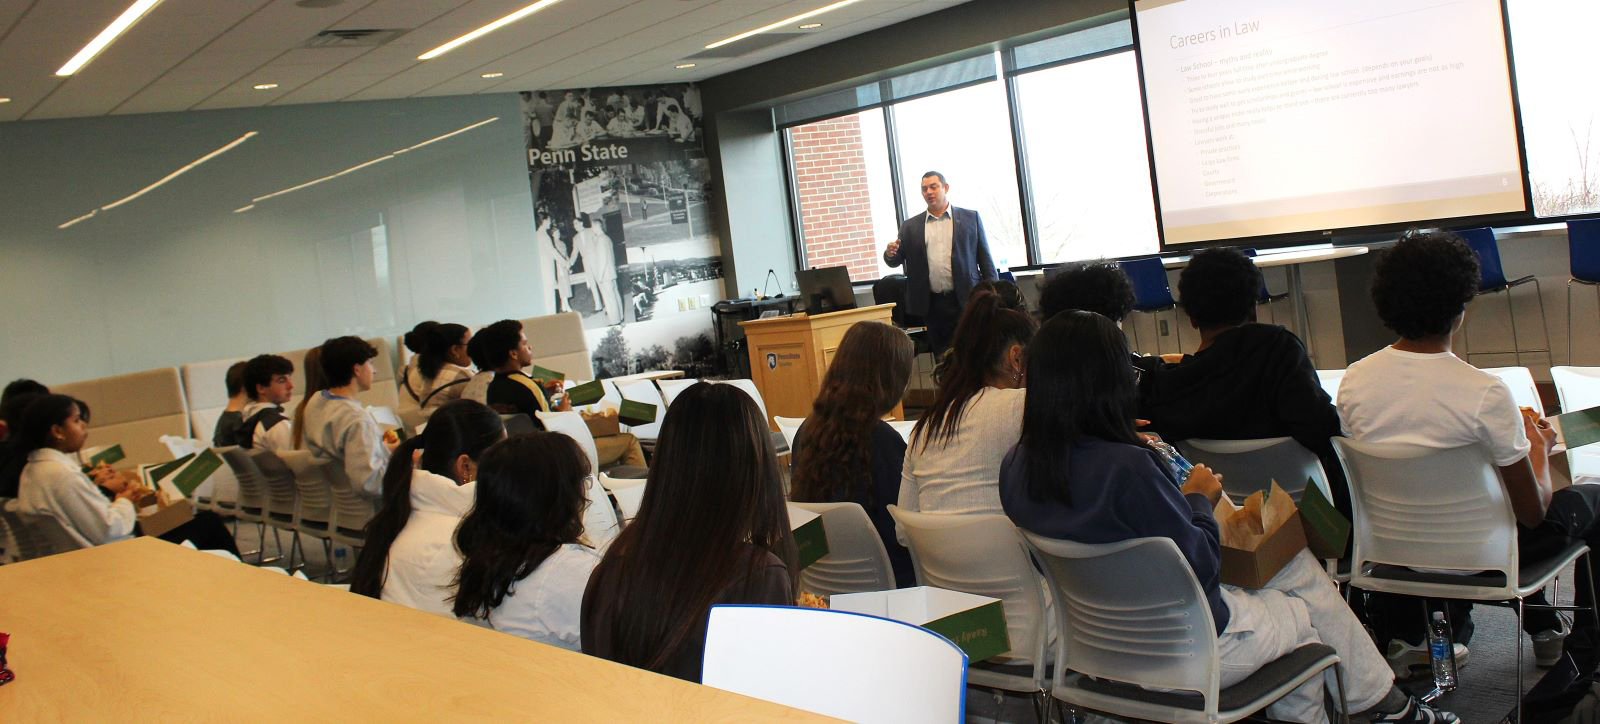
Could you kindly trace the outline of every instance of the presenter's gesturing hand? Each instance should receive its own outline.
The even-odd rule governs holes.
[[[900,244],[899,240],[897,239],[889,243],[884,253],[891,256],[898,255]]]

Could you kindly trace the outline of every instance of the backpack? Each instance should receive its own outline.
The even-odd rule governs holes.
[[[258,427],[269,430],[278,424],[289,420],[281,407],[269,407],[257,412],[245,421],[238,434],[238,443],[240,447],[247,449],[253,449],[254,437]]]

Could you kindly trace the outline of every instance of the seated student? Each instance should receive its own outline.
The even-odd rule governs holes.
[[[401,376],[402,391],[414,400],[422,410],[431,412],[449,401],[460,398],[465,385],[474,373],[467,367],[472,363],[466,351],[472,334],[464,325],[428,321],[420,323],[404,336],[404,343],[415,355]]]
[[[320,363],[329,388],[308,396],[304,412],[304,447],[320,460],[340,462],[352,486],[371,499],[381,497],[381,475],[390,454],[382,431],[365,406],[354,398],[357,393],[371,389],[374,372],[371,361],[379,352],[360,337],[344,336],[326,340],[320,348]]]
[[[1328,476],[1336,507],[1349,516],[1348,488],[1329,439],[1342,433],[1337,412],[1321,385],[1303,344],[1293,333],[1279,326],[1253,322],[1262,274],[1248,256],[1233,248],[1212,248],[1195,253],[1179,278],[1180,305],[1202,337],[1197,351],[1178,362],[1146,370],[1140,383],[1139,416],[1150,421],[1149,428],[1170,443],[1191,438],[1252,439],[1288,436],[1319,457]]]
[[[241,444],[239,434],[244,422],[243,410],[249,401],[244,388],[244,373],[247,362],[241,361],[230,366],[225,374],[225,387],[228,397],[224,411],[220,414],[214,427],[213,445],[219,447]]]
[[[897,503],[903,510],[938,513],[1002,513],[995,482],[1004,454],[1019,438],[1025,389],[1023,350],[1038,325],[1029,315],[1002,307],[1000,298],[991,293],[974,293],[958,323],[949,349],[937,372],[939,386],[933,403],[915,425],[905,456]]]
[[[913,344],[905,332],[880,322],[859,322],[847,330],[826,373],[811,414],[795,433],[790,499],[801,502],[856,502],[864,508],[885,545],[898,587],[916,586],[909,551],[896,539],[894,522],[886,507],[897,500],[907,443],[882,417],[898,406],[906,391],[912,366]]]
[[[25,456],[17,454],[16,450],[22,412],[33,400],[50,393],[47,387],[33,380],[24,378],[9,382],[0,395],[0,498],[15,498],[17,494],[17,485],[23,465],[27,462]]]
[[[1095,312],[1120,325],[1135,306],[1135,295],[1127,275],[1116,262],[1101,259],[1068,264],[1052,275],[1040,290],[1039,307],[1042,318],[1047,321],[1063,311],[1076,310]]]
[[[351,574],[350,591],[439,615],[452,616],[451,594],[461,557],[453,541],[457,527],[472,506],[482,453],[506,435],[499,415],[482,404],[462,399],[444,404],[431,415],[423,432],[402,442],[395,450],[383,480],[383,501],[376,516],[367,524],[364,545]]]
[[[1505,383],[1452,354],[1451,337],[1462,325],[1468,305],[1477,292],[1480,272],[1475,254],[1457,236],[1442,232],[1409,232],[1375,260],[1371,297],[1384,324],[1400,336],[1398,341],[1349,366],[1340,387],[1338,409],[1348,435],[1354,440],[1448,448],[1479,444],[1499,468],[1517,523],[1519,552],[1525,562],[1549,557],[1577,539],[1600,548],[1600,486],[1575,485],[1552,493],[1547,459],[1556,437],[1547,422],[1522,415]],[[1427,665],[1418,603],[1413,598],[1370,595],[1368,615],[1381,642],[1389,643],[1392,664],[1397,668]],[[1558,660],[1567,628],[1554,611],[1531,609],[1524,616],[1524,629],[1532,636],[1537,663],[1548,667]],[[1577,603],[1586,607],[1597,562],[1577,565]],[[1459,640],[1472,630],[1469,621],[1455,622]],[[1580,625],[1590,625],[1591,617],[1579,615]],[[1545,603],[1542,593],[1527,602]]]
[[[637,517],[614,539],[589,581],[582,603],[581,638],[582,652],[698,683],[710,606],[721,603],[794,605],[796,545],[789,528],[780,472],[766,422],[752,399],[737,387],[701,382],[684,390],[665,414],[656,454]]]
[[[533,363],[533,353],[520,322],[513,320],[500,320],[481,329],[474,337],[480,344],[481,358],[488,364],[479,368],[493,372],[494,376],[486,391],[487,404],[503,414],[525,414],[537,420],[535,413],[570,409],[570,405],[553,407],[550,400],[560,388],[546,389],[540,382],[521,371]]]
[[[972,288],[972,292],[985,291],[998,295],[1001,300],[1001,306],[1006,309],[1029,313],[1026,301],[1019,287],[1012,281],[1002,279],[986,280],[981,281]]]
[[[295,366],[289,359],[276,355],[260,355],[246,362],[243,384],[249,402],[242,411],[243,423],[238,434],[238,445],[248,449],[262,449],[279,452],[293,449],[292,425],[282,406],[292,398],[294,388],[292,378]]]
[[[487,404],[487,395],[488,387],[495,378],[495,371],[488,366],[490,363],[483,350],[484,337],[476,334],[469,339],[466,349],[468,357],[472,364],[477,370],[462,387],[460,398]]]
[[[560,383],[552,380],[547,388],[521,370],[533,363],[533,355],[520,321],[504,320],[487,326],[474,335],[474,341],[481,339],[480,347],[481,357],[488,366],[481,369],[493,370],[494,378],[487,388],[486,397],[489,406],[504,414],[526,414],[541,428],[536,412],[571,411],[570,401],[561,392]],[[621,465],[643,468],[646,464],[642,448],[635,436],[629,432],[594,437],[599,466],[603,469]],[[551,404],[559,393],[559,404]]]
[[[303,395],[296,407],[292,416],[292,449],[304,449],[305,411],[310,400],[328,387],[326,376],[322,369],[320,348],[312,348],[306,352],[302,362],[305,366],[303,373],[306,385]]]
[[[489,448],[480,459],[475,502],[455,533],[455,542],[463,558],[455,581],[453,613],[458,617],[495,630],[574,651],[580,651],[580,618],[584,591],[601,556],[581,540],[584,532],[583,511],[588,504],[610,505],[606,500],[588,501],[585,484],[590,472],[586,455],[570,437],[556,433],[533,432],[506,439]]]
[[[103,464],[85,473],[77,455],[88,439],[89,407],[71,396],[52,394],[36,397],[23,412],[19,428],[17,452],[27,461],[19,479],[16,512],[42,514],[55,519],[76,543],[88,547],[128,539],[138,534],[135,502],[153,491],[142,487],[137,478],[112,470]],[[171,542],[192,541],[198,548],[225,550],[237,556],[238,552],[231,535],[215,513],[197,512],[192,520],[159,536]]]
[[[1066,311],[1050,319],[1028,347],[1028,391],[1021,440],[1007,455],[998,481],[1005,512],[1019,527],[1039,535],[1097,545],[1144,537],[1168,537],[1179,547],[1205,592],[1217,633],[1223,688],[1239,682],[1264,665],[1307,643],[1321,642],[1334,648],[1340,656],[1348,707],[1375,722],[1455,722],[1455,716],[1432,709],[1393,686],[1394,675],[1317,560],[1303,550],[1260,591],[1220,585],[1219,528],[1211,513],[1222,492],[1218,477],[1199,466],[1182,485],[1134,430],[1135,374],[1122,333],[1111,320],[1092,312]],[[1297,688],[1267,708],[1274,719],[1323,723],[1324,679],[1318,677]],[[1323,677],[1332,684],[1335,674],[1331,670]]]

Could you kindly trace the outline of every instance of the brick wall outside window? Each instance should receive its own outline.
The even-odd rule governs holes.
[[[791,128],[789,132],[807,268],[845,265],[849,268],[852,280],[865,281],[879,278],[877,256],[891,239],[878,240],[874,236],[859,116],[850,115]]]

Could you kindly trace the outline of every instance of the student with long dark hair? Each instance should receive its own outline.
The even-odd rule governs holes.
[[[426,321],[420,323],[403,337],[404,345],[415,354],[401,376],[402,390],[425,411],[432,411],[453,400],[460,399],[466,383],[473,374],[467,349],[472,336],[468,328],[460,324]]]
[[[1349,708],[1377,722],[1454,722],[1455,716],[1432,709],[1394,687],[1392,671],[1321,566],[1308,551],[1303,550],[1260,591],[1221,585],[1219,527],[1211,512],[1222,494],[1219,478],[1200,466],[1183,483],[1135,431],[1136,377],[1122,332],[1111,320],[1092,312],[1066,311],[1048,321],[1027,348],[1029,389],[1020,441],[1006,456],[998,483],[1005,512],[1020,528],[1048,537],[1098,545],[1145,537],[1169,537],[1182,552],[1206,596],[1218,636],[1222,687],[1237,683],[1268,663],[1308,643],[1322,642],[1339,652]],[[1290,692],[1267,709],[1272,718],[1301,722],[1325,722],[1323,678],[1315,679]],[[1332,684],[1335,674],[1329,670],[1324,677]]]
[[[906,455],[897,505],[911,511],[946,513],[1001,513],[995,482],[1003,455],[1019,437],[1025,392],[1024,349],[1038,325],[1028,314],[1005,308],[1001,299],[992,293],[978,292],[973,295],[955,331],[949,351],[938,370],[938,390],[933,404],[916,423]]]
[[[862,505],[885,545],[898,587],[916,585],[909,553],[896,539],[893,520],[886,508],[897,500],[906,445],[899,433],[882,419],[903,399],[912,369],[913,343],[903,331],[879,322],[859,322],[846,332],[824,377],[811,414],[795,434],[790,499],[801,502],[854,502]]]
[[[22,468],[26,463],[26,456],[17,452],[22,413],[28,405],[41,396],[49,394],[48,388],[34,380],[23,378],[8,383],[0,395],[0,498],[15,498]]]
[[[591,578],[582,603],[582,651],[592,655],[687,680],[699,681],[709,608],[718,603],[793,605],[796,555],[783,495],[780,473],[765,421],[752,399],[736,387],[701,382],[686,389],[668,410],[660,432],[656,455],[638,515],[611,544]]]
[[[431,415],[423,432],[401,443],[394,452],[383,478],[383,499],[379,510],[366,527],[365,542],[351,575],[351,591],[436,614],[451,615],[450,591],[461,559],[453,541],[457,526],[473,504],[480,459],[485,450],[506,436],[499,415],[480,403],[459,400],[444,404]]]
[[[26,461],[19,480],[17,503],[18,512],[42,514],[55,519],[72,539],[85,548],[130,538],[137,534],[136,502],[152,491],[141,487],[136,479],[102,466],[85,473],[77,455],[88,439],[89,406],[69,396],[50,393],[33,400],[22,414],[16,450]],[[231,536],[215,513],[201,512],[188,522],[158,536],[171,542],[192,541],[198,548],[224,550],[237,555],[238,551]],[[110,498],[101,492],[102,488],[111,494]]]
[[[456,532],[455,541],[463,558],[456,581],[453,609],[455,616],[507,633],[575,651],[580,650],[580,613],[584,590],[601,556],[581,540],[584,532],[583,512],[588,503],[584,485],[591,471],[586,456],[573,439],[560,433],[534,432],[500,441],[481,456],[475,504]],[[595,504],[610,505],[603,499]]]
[[[292,418],[292,445],[294,449],[304,449],[305,413],[309,401],[318,393],[328,388],[328,381],[321,364],[321,348],[317,347],[307,351],[303,359],[306,388],[300,401],[296,406]]]

